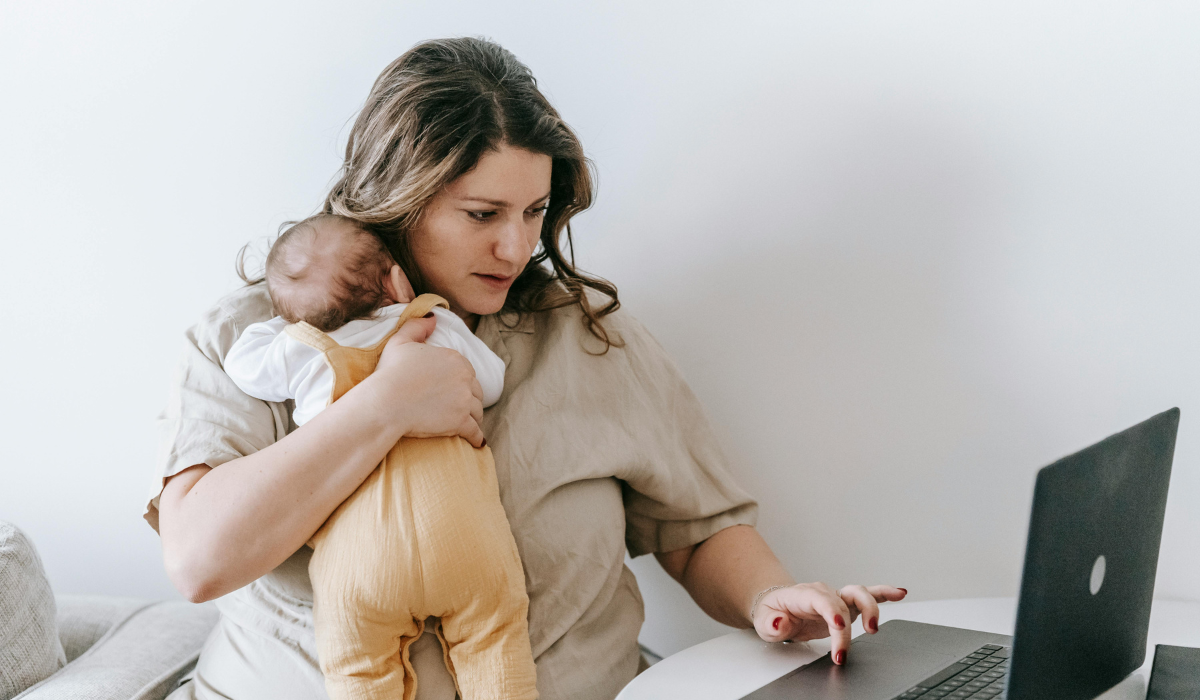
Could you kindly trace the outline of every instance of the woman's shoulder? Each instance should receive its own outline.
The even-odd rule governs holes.
[[[265,284],[255,284],[242,287],[219,299],[213,306],[206,310],[187,332],[188,338],[206,353],[215,359],[223,358],[240,335],[251,325],[269,320],[274,316],[272,304]]]
[[[224,321],[230,321],[244,328],[250,324],[262,322],[275,316],[273,306],[266,285],[261,283],[244,286],[219,299],[212,309],[204,317]]]
[[[510,354],[506,384],[531,381],[543,403],[556,396],[592,411],[619,413],[627,419],[652,424],[664,415],[672,415],[679,411],[702,413],[680,367],[647,327],[626,308],[617,308],[597,320],[604,333],[593,333],[586,324],[588,316],[578,304],[531,314],[505,338],[505,348]],[[597,294],[588,299],[592,309],[601,309],[609,297]],[[610,344],[600,338],[606,334]]]
[[[548,343],[552,343],[569,352],[582,351],[589,355],[609,358],[614,361],[626,362],[666,354],[647,328],[627,309],[619,305],[612,311],[600,316],[598,312],[610,304],[613,299],[595,290],[586,290],[589,307],[593,310],[596,320],[591,323],[580,304],[571,304],[534,315],[532,326]]]

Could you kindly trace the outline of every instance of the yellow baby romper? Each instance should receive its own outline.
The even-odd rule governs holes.
[[[439,616],[445,659],[463,700],[533,700],[537,697],[535,668],[528,633],[528,601],[519,554],[500,500],[492,455],[489,448],[475,449],[462,437],[405,438],[392,448],[378,468],[333,513],[308,543],[315,549],[310,563],[318,655],[328,694],[334,700],[414,699],[417,683],[409,659],[409,646],[422,634],[426,617]],[[335,374],[331,403],[372,372],[387,341],[408,319],[426,316],[435,305],[448,306],[440,297],[423,294],[406,307],[393,330],[373,347],[360,349],[341,345],[304,321],[285,328],[290,336],[321,351]]]

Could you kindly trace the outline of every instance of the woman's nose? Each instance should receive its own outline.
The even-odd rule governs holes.
[[[495,246],[494,253],[499,259],[522,266],[528,261],[532,254],[532,249],[528,241],[529,233],[524,222],[510,221],[502,228]]]

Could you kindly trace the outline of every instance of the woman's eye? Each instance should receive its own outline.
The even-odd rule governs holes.
[[[545,214],[548,210],[548,204],[528,211],[527,214],[531,216],[541,216]]]
[[[494,211],[475,211],[467,210],[468,215],[473,219],[477,221],[486,221],[495,216],[496,212]]]

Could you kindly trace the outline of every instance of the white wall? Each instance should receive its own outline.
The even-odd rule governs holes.
[[[528,63],[597,163],[599,202],[575,226],[581,265],[617,282],[625,303],[672,352],[708,408],[741,479],[762,501],[761,529],[798,577],[838,583],[886,581],[908,587],[915,599],[1016,593],[1033,472],[1043,464],[1174,404],[1184,409],[1158,579],[1159,596],[1197,598],[1200,530],[1200,274],[1200,11],[1193,3],[1015,2],[808,3],[575,7],[554,4],[338,3],[7,3],[0,7],[0,266],[1,518],[16,521],[36,538],[57,591],[172,596],[154,534],[140,519],[155,452],[154,416],[163,402],[183,329],[220,295],[237,286],[232,259],[241,244],[268,236],[280,221],[312,212],[334,172],[347,126],[380,68],[419,39],[460,34],[491,35]],[[649,605],[644,640],[667,653],[719,632],[647,558],[634,562]]]

